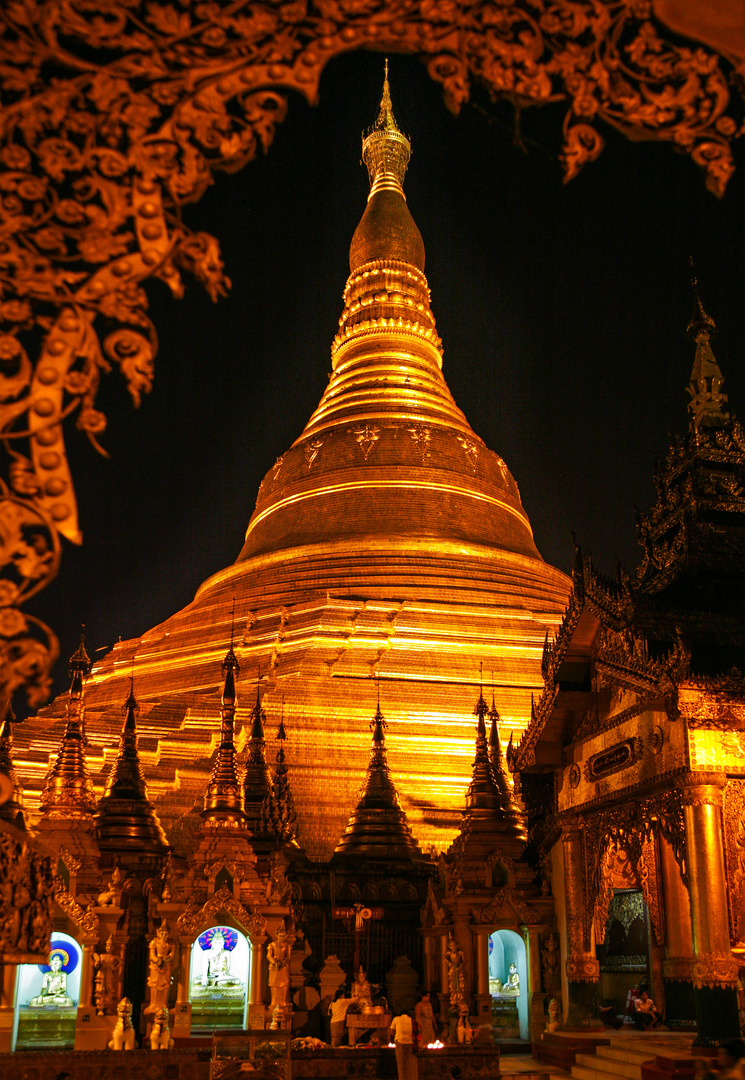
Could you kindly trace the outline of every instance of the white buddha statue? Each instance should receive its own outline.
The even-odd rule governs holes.
[[[29,1006],[36,1008],[43,1007],[73,1007],[74,1003],[67,992],[67,974],[62,970],[63,962],[63,956],[59,951],[53,951],[49,957],[50,972],[45,973],[40,994],[30,1000]]]
[[[203,987],[243,987],[242,980],[230,975],[230,955],[225,946],[225,938],[221,930],[216,930],[212,938],[209,949],[204,956],[204,968],[201,976],[194,981]]]

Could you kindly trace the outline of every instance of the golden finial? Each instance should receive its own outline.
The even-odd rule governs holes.
[[[696,341],[696,350],[689,385],[687,389],[691,397],[688,407],[692,415],[693,426],[706,425],[719,426],[729,418],[729,414],[722,410],[728,399],[721,389],[724,379],[710,345],[710,337],[716,333],[715,321],[705,312],[700,297],[692,256],[689,260],[692,275],[691,282],[694,292],[694,310],[687,327],[687,333]]]
[[[411,151],[410,141],[401,131],[394,116],[388,76],[388,61],[386,57],[383,89],[377,118],[372,128],[363,138],[362,156],[370,177],[371,188],[370,197],[378,190],[383,189],[396,190],[403,195],[403,183]]]
[[[233,650],[234,602],[233,610],[230,647],[222,665],[225,676],[222,698],[220,742],[217,749],[204,801],[202,816],[210,825],[229,825],[235,827],[244,827],[246,822],[243,805],[243,795],[236,768],[236,752],[234,740],[234,724],[237,700],[235,675],[240,669]]]

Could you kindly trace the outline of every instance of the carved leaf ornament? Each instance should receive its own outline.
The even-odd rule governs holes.
[[[107,417],[95,406],[100,377],[115,367],[122,373],[135,406],[152,387],[157,340],[142,282],[155,275],[181,297],[183,272],[201,281],[214,301],[229,288],[217,239],[187,228],[180,208],[199,199],[216,171],[235,172],[270,144],[292,88],[314,102],[322,69],[337,54],[361,48],[418,54],[444,90],[445,105],[457,114],[476,82],[495,98],[509,98],[519,107],[565,101],[563,164],[567,181],[602,151],[601,121],[634,138],[666,139],[690,154],[704,171],[708,188],[721,195],[733,170],[730,140],[740,133],[728,87],[728,64],[715,51],[693,44],[672,44],[652,17],[650,0],[282,0],[260,3],[229,0],[6,0],[0,7],[0,410],[0,696],[25,686],[32,707],[44,701],[58,644],[52,630],[18,610],[25,598],[47,585],[57,572],[61,537],[80,544],[74,488],[65,450],[63,423],[68,416],[101,453]]]

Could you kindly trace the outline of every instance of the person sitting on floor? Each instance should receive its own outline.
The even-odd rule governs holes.
[[[657,1027],[662,1018],[653,1001],[649,996],[646,990],[643,990],[635,1002],[635,1019],[637,1026],[646,1029],[651,1029]]]

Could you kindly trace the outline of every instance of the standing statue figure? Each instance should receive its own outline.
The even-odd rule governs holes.
[[[559,944],[556,935],[551,932],[542,948],[542,961],[544,989],[547,993],[553,993],[558,987],[560,983],[560,961]]]
[[[111,878],[105,890],[97,896],[97,906],[112,906],[119,907],[124,884],[121,870],[117,865],[114,870]]]
[[[173,1048],[174,1040],[170,1037],[169,1020],[169,1012],[167,1007],[163,1007],[156,1013],[152,1029],[149,1038],[151,1050],[168,1050]]]
[[[110,1050],[133,1050],[137,1048],[134,1029],[131,1022],[132,1004],[128,998],[124,997],[120,1001],[117,1008],[118,1019],[114,1029],[112,1038],[107,1045]]]
[[[119,977],[122,965],[122,959],[114,951],[114,935],[110,935],[106,943],[104,954],[94,953],[92,957],[95,971],[94,982],[94,997],[97,1015],[103,1015],[107,1012],[115,1012],[119,990]]]
[[[448,989],[450,996],[450,1007],[457,1003],[461,996],[462,968],[464,957],[453,936],[449,933],[445,957],[447,965]]]
[[[351,989],[352,1003],[359,1006],[360,1013],[372,1008],[372,989],[366,977],[366,974],[361,966],[356,974]]]
[[[287,934],[284,927],[280,926],[277,932],[276,940],[270,943],[267,949],[267,957],[269,965],[269,977],[268,981],[271,994],[270,1008],[272,1012],[272,1020],[270,1028],[276,1031],[292,1006],[288,1006],[288,999],[290,980],[290,968],[291,946],[286,940]]]
[[[149,971],[147,984],[150,989],[150,1000],[145,1012],[157,1014],[161,1009],[168,1006],[168,996],[172,977],[172,973],[175,957],[175,945],[167,924],[162,922],[149,944]]]
[[[63,958],[58,950],[54,950],[49,957],[50,970],[45,973],[40,994],[29,1001],[29,1006],[34,1008],[61,1007],[72,1007],[74,1003],[67,992],[67,974],[62,970]]]

